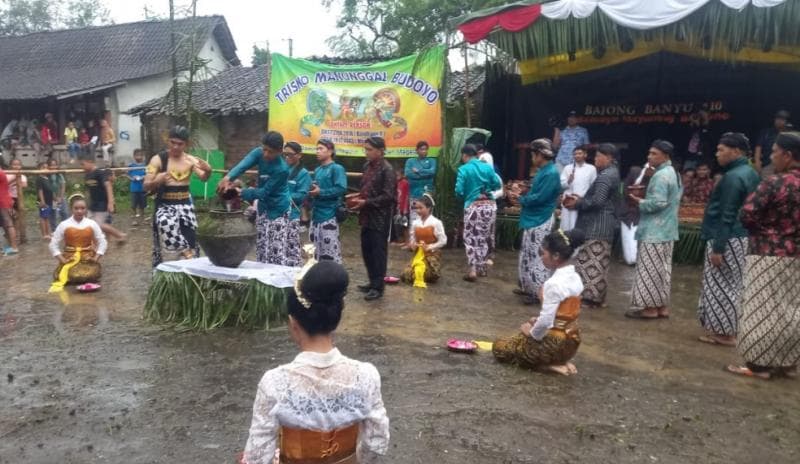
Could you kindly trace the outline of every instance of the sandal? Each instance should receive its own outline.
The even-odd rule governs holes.
[[[707,343],[713,345],[717,345],[731,347],[735,347],[737,342],[733,342],[721,340],[716,337],[712,335],[703,335],[697,338],[700,342]]]
[[[727,372],[732,374],[761,379],[764,380],[770,380],[772,375],[768,372],[754,372],[750,369],[744,366],[727,365],[724,369]]]
[[[658,315],[654,316],[645,316],[643,313],[643,309],[638,310],[631,310],[624,313],[625,317],[633,319],[648,320],[655,320],[660,318]]]

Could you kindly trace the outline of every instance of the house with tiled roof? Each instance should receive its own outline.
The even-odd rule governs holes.
[[[0,130],[12,122],[42,120],[45,113],[53,113],[58,129],[57,137],[63,139],[63,129],[71,119],[79,125],[88,125],[88,121],[106,119],[116,132],[115,162],[123,162],[130,157],[134,149],[142,146],[142,129],[139,117],[127,113],[131,108],[166,94],[172,86],[172,58],[174,49],[180,80],[186,80],[193,55],[202,65],[195,78],[203,81],[240,63],[233,38],[223,16],[209,16],[175,20],[173,28],[168,21],[148,21],[74,29],[41,32],[12,37],[0,37]],[[18,150],[24,156],[25,147]]]

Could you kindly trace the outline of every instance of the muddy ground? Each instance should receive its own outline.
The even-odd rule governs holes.
[[[384,463],[732,463],[800,463],[800,382],[785,380],[767,382],[735,377],[721,371],[726,363],[738,360],[735,350],[696,342],[701,332],[694,316],[701,274],[698,267],[675,268],[673,317],[669,320],[631,321],[622,317],[628,301],[633,269],[617,264],[613,265],[609,308],[582,314],[583,343],[575,360],[580,375],[570,378],[541,374],[497,364],[489,354],[459,355],[442,350],[443,341],[453,336],[484,340],[513,332],[536,308],[523,306],[511,292],[516,280],[516,253],[500,252],[492,276],[474,285],[462,282],[463,250],[447,250],[444,280],[424,292],[399,285],[388,289],[383,301],[367,305],[352,291],[337,341],[344,354],[376,364],[382,375],[384,400],[391,420],[391,449]],[[112,245],[104,264],[104,290],[94,295],[69,294],[69,302],[46,293],[54,264],[43,242],[30,242],[18,257],[0,258],[0,463],[231,463],[246,441],[256,384],[265,370],[291,360],[297,352],[284,330],[251,333],[232,328],[206,333],[183,333],[144,322],[140,316],[150,280],[149,229],[119,220],[132,237],[126,245]],[[356,284],[366,277],[353,230],[345,238],[346,263]],[[411,256],[393,248],[390,269],[397,272]]]

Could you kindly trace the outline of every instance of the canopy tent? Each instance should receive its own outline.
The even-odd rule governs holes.
[[[486,39],[519,60],[521,73],[526,84],[556,77],[610,66],[663,51],[728,62],[738,61],[787,65],[800,71],[800,0],[527,0],[469,14],[455,20],[454,24],[471,44]]]
[[[692,115],[702,108],[708,111],[714,136],[730,129],[745,132],[755,141],[759,130],[769,125],[776,109],[800,110],[800,95],[794,91],[800,69],[800,0],[527,0],[472,13],[452,22],[470,43],[486,39],[518,61],[519,76],[505,74],[498,65],[489,70],[484,97],[484,126],[498,135],[489,144],[495,154],[512,152],[518,144],[536,137],[551,137],[553,116],[563,118],[568,110],[577,110],[581,124],[589,129],[591,140],[617,143],[623,150],[623,167],[641,163],[649,141],[661,137],[673,140],[679,152],[686,151],[691,132]],[[513,159],[502,160],[505,175],[524,177],[526,170]]]

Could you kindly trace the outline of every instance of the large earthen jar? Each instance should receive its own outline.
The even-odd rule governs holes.
[[[247,254],[254,248],[256,241],[256,230],[254,226],[241,211],[211,210],[200,219],[197,237],[199,244],[212,263],[217,266],[235,268],[243,262]]]

